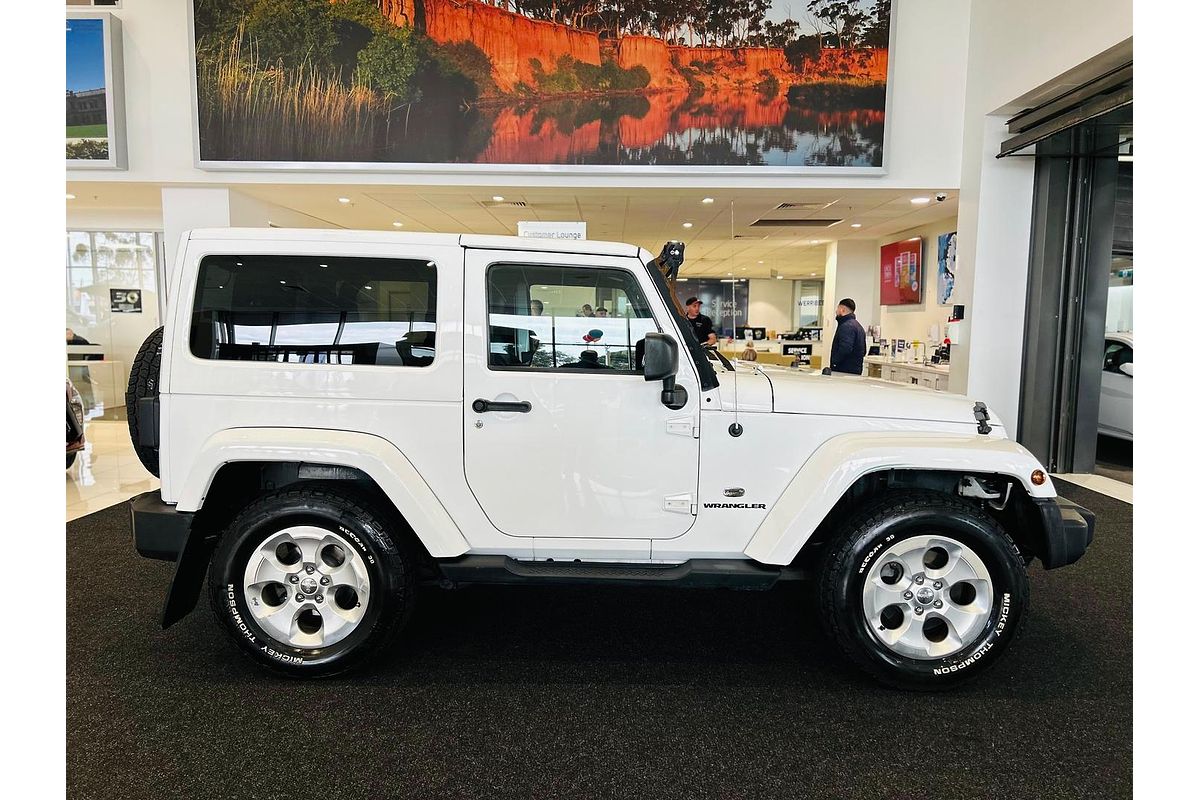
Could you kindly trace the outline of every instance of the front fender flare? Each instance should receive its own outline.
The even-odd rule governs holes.
[[[221,431],[210,437],[200,449],[183,483],[176,507],[178,511],[199,511],[218,470],[227,463],[250,461],[273,462],[298,462],[353,467],[368,475],[393,502],[433,558],[447,558],[462,555],[469,550],[469,544],[452,518],[423,477],[399,449],[382,437],[360,432],[302,428],[236,428]]]
[[[847,490],[860,478],[870,473],[894,469],[912,469],[1007,475],[1019,481],[1031,498],[1051,498],[1057,495],[1050,479],[1036,487],[1031,480],[1032,471],[1043,469],[1034,456],[1013,440],[970,434],[886,432],[866,433],[844,433],[829,439],[811,455],[787,486],[779,499],[758,527],[743,553],[750,558],[763,564],[786,565],[791,563],[812,534]]]

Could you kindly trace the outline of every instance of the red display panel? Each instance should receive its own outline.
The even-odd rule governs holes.
[[[881,305],[916,304],[922,301],[922,289],[921,258],[924,240],[917,238],[888,244],[881,247],[881,274],[880,297]]]

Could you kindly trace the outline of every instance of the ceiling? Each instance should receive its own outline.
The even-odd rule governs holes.
[[[937,190],[867,189],[734,190],[505,188],[354,185],[295,185],[239,184],[236,189],[270,204],[308,217],[307,224],[324,227],[493,234],[516,234],[518,220],[585,221],[588,239],[631,242],[657,253],[665,241],[678,238],[688,245],[682,275],[751,278],[781,277],[791,279],[823,276],[828,243],[838,239],[880,239],[957,215],[957,192],[947,191],[945,201],[936,201]],[[68,210],[161,209],[161,185],[123,182],[70,182],[66,191],[77,196],[68,202]],[[912,197],[930,197],[926,204],[913,204]]]

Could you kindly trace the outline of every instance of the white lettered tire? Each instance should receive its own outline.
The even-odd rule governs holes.
[[[874,501],[848,521],[829,544],[820,577],[819,595],[823,625],[850,660],[886,684],[905,689],[936,690],[949,688],[974,678],[993,665],[1017,634],[1028,607],[1028,580],[1020,550],[999,524],[979,507],[961,499],[933,491],[896,492]]]
[[[214,553],[209,572],[210,598],[214,613],[244,653],[267,668],[294,677],[330,676],[363,664],[388,643],[408,619],[414,602],[415,565],[407,549],[393,538],[387,515],[354,493],[337,488],[308,486],[281,490],[258,498],[239,514],[224,533]]]

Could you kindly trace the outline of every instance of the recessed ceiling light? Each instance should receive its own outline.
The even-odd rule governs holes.
[[[687,228],[691,228],[693,227],[693,223],[689,222],[684,222],[682,226],[682,227]]]
[[[499,195],[495,195],[491,197],[494,202],[502,202],[504,201],[504,197]]]
[[[373,287],[369,285],[367,285],[363,287],[368,290],[371,290]]]
[[[911,203],[916,204],[926,204],[930,202],[930,197],[915,197],[911,199]]]
[[[852,223],[850,227],[853,228],[861,228],[863,224],[859,223]]]
[[[810,277],[814,277],[818,274],[816,273],[810,273]]]
[[[821,243],[822,240],[818,240],[814,239],[815,240],[810,240],[810,244],[817,244]]]
[[[395,221],[391,224],[395,227],[403,227],[404,223],[399,221]]]
[[[69,193],[66,194],[66,199],[68,200],[72,200],[76,199],[76,195]]]
[[[347,204],[351,202],[350,198],[346,197],[339,197],[338,202],[343,204]]]
[[[783,276],[776,276],[777,281],[778,280],[782,280],[783,278]]]
[[[706,197],[702,199],[702,203],[709,204],[715,203],[714,202],[714,198],[710,197]]]
[[[286,281],[285,280],[281,280],[278,282],[282,285],[285,285],[286,283]]]
[[[757,262],[758,264],[762,264],[764,263],[763,260],[758,260]]]
[[[322,268],[328,268],[328,264],[320,264],[318,265]]]
[[[732,272],[728,272],[727,275],[728,276],[732,276],[733,274]]]

